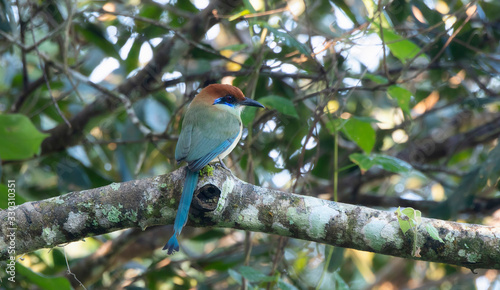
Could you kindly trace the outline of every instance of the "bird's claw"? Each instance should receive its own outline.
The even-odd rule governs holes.
[[[231,171],[224,163],[219,157],[219,162],[221,167],[229,172],[233,178],[235,178],[234,174]]]

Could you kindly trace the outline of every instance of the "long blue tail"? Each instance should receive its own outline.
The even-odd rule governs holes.
[[[181,234],[182,229],[186,223],[194,191],[196,187],[198,181],[199,171],[194,172],[186,168],[186,176],[184,186],[175,220],[174,225],[174,233],[162,250],[167,250],[167,254],[171,255],[172,254],[179,250],[179,243],[176,237]]]

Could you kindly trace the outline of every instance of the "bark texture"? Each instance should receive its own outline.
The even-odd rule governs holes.
[[[500,228],[422,218],[422,223],[416,230],[416,241],[413,229],[403,235],[395,212],[378,210],[268,189],[249,184],[231,176],[223,169],[217,169],[201,177],[191,208],[188,225],[199,227],[223,227],[262,232],[307,240],[338,246],[406,258],[451,264],[475,269],[479,268],[500,269]],[[26,203],[0,212],[1,227],[0,244],[0,258],[5,259],[8,255],[11,233],[15,227],[15,254],[27,253],[42,248],[47,248],[124,228],[137,227],[144,229],[150,226],[173,223],[182,188],[185,172],[182,168],[169,174],[122,183],[114,183],[104,187],[69,193],[65,195],[40,201]],[[425,229],[429,226],[434,227],[443,242],[436,240]],[[419,250],[419,258],[411,254],[415,245]],[[8,217],[14,212],[15,224],[9,224]]]

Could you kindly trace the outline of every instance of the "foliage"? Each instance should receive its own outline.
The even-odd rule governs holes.
[[[17,202],[38,200],[78,190],[165,173],[175,169],[174,150],[185,107],[200,88],[214,82],[232,83],[268,108],[264,110],[247,109],[242,117],[246,129],[242,143],[230,156],[233,173],[251,183],[331,199],[338,194],[340,201],[391,209],[399,206],[399,198],[422,200],[415,208],[425,216],[458,219],[494,226],[493,209],[499,209],[500,119],[500,5],[498,1],[385,0],[277,1],[241,1],[236,4],[205,7],[209,1],[84,1],[0,1],[0,95],[0,175],[1,205],[7,207],[7,180],[16,180]],[[122,258],[92,277],[77,274],[65,276],[75,288],[79,279],[90,288],[144,287],[153,289],[163,287],[237,288],[244,283],[255,288],[301,289],[305,288],[330,289],[332,284],[341,289],[387,286],[397,288],[458,283],[470,288],[475,283],[462,270],[447,265],[410,261],[401,262],[385,256],[330,248],[323,245],[253,233],[251,252],[244,252],[248,241],[241,232],[199,228],[191,235],[183,236],[181,253],[169,258],[161,250],[139,251],[128,250],[114,254]],[[76,271],[79,259],[87,259],[102,245],[117,238],[120,232],[87,239],[75,245],[25,255],[17,274],[17,288],[68,288],[68,284],[55,276],[68,270]],[[202,23],[196,14],[210,19]],[[166,47],[170,40],[179,46]],[[171,48],[173,55],[161,55]],[[498,272],[494,278],[500,284]]]

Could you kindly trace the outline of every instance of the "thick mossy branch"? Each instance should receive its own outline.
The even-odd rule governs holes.
[[[422,225],[418,227],[417,241],[409,231],[405,236],[400,229],[395,212],[376,210],[364,207],[323,200],[313,197],[286,193],[255,186],[234,178],[224,169],[215,169],[212,175],[201,176],[190,213],[189,225],[200,227],[213,226],[263,232],[400,257],[458,265],[473,269],[480,268],[500,269],[500,228],[422,218]],[[169,174],[122,183],[114,183],[104,187],[69,193],[59,197],[23,204],[0,212],[1,225],[0,248],[0,259],[7,259],[12,226],[8,222],[9,210],[15,213],[15,252],[19,254],[74,241],[124,228],[135,227],[144,228],[155,225],[173,223],[182,188],[185,172],[183,168]],[[431,225],[436,229],[444,243],[432,238],[426,230],[426,225]],[[413,242],[419,248],[419,257],[412,257]]]

